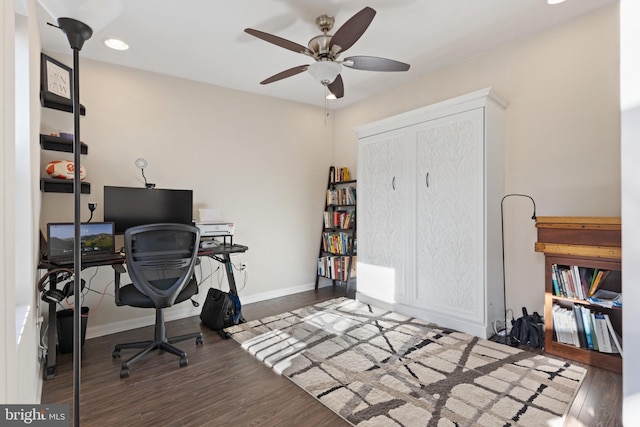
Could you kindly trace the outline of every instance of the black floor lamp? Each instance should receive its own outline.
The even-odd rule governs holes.
[[[503,289],[504,311],[504,331],[503,344],[510,344],[509,337],[507,333],[508,328],[507,325],[507,314],[506,291],[505,255],[504,232],[504,200],[510,197],[524,197],[530,199],[533,205],[533,214],[531,219],[536,220],[536,207],[534,199],[531,196],[523,194],[513,193],[504,196],[501,201],[501,232],[502,254]]]
[[[81,273],[82,269],[80,232],[81,218],[81,180],[80,176],[81,166],[80,112],[79,91],[79,53],[85,41],[89,40],[93,34],[93,30],[86,22],[90,23],[95,29],[99,29],[120,13],[122,6],[120,0],[38,0],[52,17],[57,18],[57,25],[49,24],[62,30],[67,37],[70,46],[73,51],[72,83],[71,87],[73,122],[74,183],[73,187],[74,201],[74,305],[73,329],[74,333],[73,345],[74,418],[74,426],[79,426],[80,420],[80,380],[81,352]]]

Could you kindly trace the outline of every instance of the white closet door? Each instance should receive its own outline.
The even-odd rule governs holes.
[[[484,157],[484,107],[473,110],[434,120],[415,126],[415,219],[414,250],[415,254],[413,294],[414,304],[431,312],[468,321],[484,323],[484,239],[483,230],[484,206]]]
[[[360,140],[358,179],[358,291],[369,296],[391,303],[398,297],[404,297],[405,251],[405,222],[404,218],[405,180],[404,169],[406,132],[394,131],[385,134],[377,135]]]

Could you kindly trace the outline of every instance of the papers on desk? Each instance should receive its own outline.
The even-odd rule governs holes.
[[[213,209],[207,209],[200,208],[198,211],[199,223],[213,223],[222,222],[222,217],[220,211]]]

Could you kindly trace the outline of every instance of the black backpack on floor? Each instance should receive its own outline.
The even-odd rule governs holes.
[[[202,323],[209,328],[213,330],[220,331],[228,327],[238,324],[241,312],[241,306],[239,298],[232,294],[211,287],[208,291],[200,316]]]
[[[512,327],[510,334],[512,345],[519,345],[524,344],[536,348],[543,348],[545,331],[544,319],[536,312],[530,315],[528,313],[525,307],[522,307],[523,316],[516,320],[512,320]]]

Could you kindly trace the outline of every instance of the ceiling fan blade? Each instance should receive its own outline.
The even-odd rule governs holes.
[[[345,58],[342,64],[347,67],[360,70],[392,72],[395,71],[408,71],[411,65],[390,59],[368,56],[352,56],[354,57]]]
[[[346,50],[352,46],[362,35],[368,27],[376,14],[375,10],[369,7],[365,7],[353,16],[336,31],[331,40],[329,47],[330,50],[335,47],[334,52],[341,52]]]
[[[313,54],[307,47],[280,37],[264,32],[250,28],[246,28],[244,31],[249,34],[268,42],[292,51],[297,53],[301,53],[309,56],[313,56]]]
[[[303,65],[294,67],[281,72],[274,75],[260,82],[263,85],[271,83],[298,74],[307,70],[310,65]]]
[[[342,78],[340,74],[338,74],[335,80],[331,83],[327,85],[328,88],[331,93],[337,98],[342,98],[344,95],[344,86]]]

